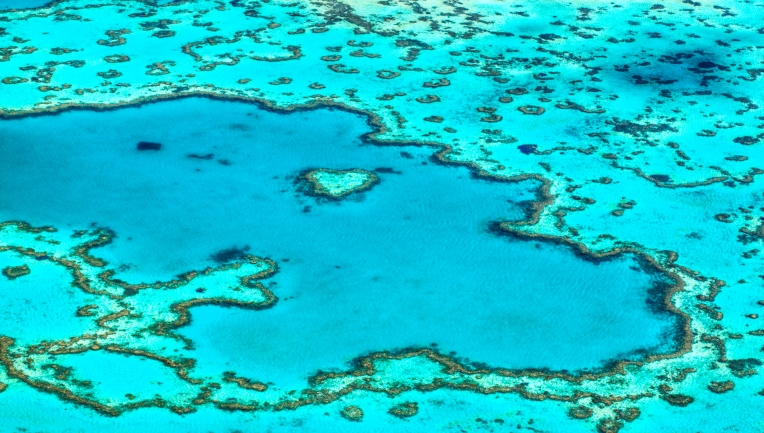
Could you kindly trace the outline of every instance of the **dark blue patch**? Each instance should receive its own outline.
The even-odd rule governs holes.
[[[525,144],[527,145],[519,145],[518,148],[524,155],[529,155],[535,153],[537,146],[538,145],[529,144]]]

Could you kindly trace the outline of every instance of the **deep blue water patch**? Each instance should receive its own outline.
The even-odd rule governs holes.
[[[261,311],[200,307],[192,309],[192,324],[180,331],[196,343],[197,374],[211,376],[232,370],[243,376],[287,386],[298,384],[315,371],[342,368],[354,357],[376,351],[430,346],[465,360],[510,368],[595,369],[613,358],[674,350],[676,320],[670,314],[659,314],[650,305],[663,281],[628,255],[597,263],[581,259],[566,247],[497,236],[489,230],[492,221],[523,219],[524,205],[535,198],[538,182],[511,183],[477,179],[464,167],[441,167],[431,161],[432,148],[373,145],[359,138],[370,129],[360,115],[327,109],[280,115],[249,104],[190,98],[110,111],[69,111],[61,114],[0,121],[0,167],[5,179],[0,185],[0,220],[18,219],[70,230],[91,226],[109,227],[118,234],[114,244],[94,252],[119,269],[122,280],[150,282],[251,254],[273,258],[281,270],[266,282],[280,299],[273,308]],[[336,202],[306,196],[294,179],[307,168],[376,170],[381,182],[373,190]],[[138,142],[162,143],[161,151],[139,151]]]
[[[140,151],[157,151],[161,150],[161,143],[160,143],[141,141],[136,144],[136,149]]]
[[[518,148],[523,155],[528,155],[532,154],[536,151],[537,145],[527,144],[525,145],[519,145]]]

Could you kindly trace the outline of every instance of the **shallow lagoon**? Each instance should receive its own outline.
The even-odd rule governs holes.
[[[53,0],[0,0],[0,11],[4,10],[15,9],[23,9],[36,8],[44,6],[48,4],[53,3]]]
[[[515,368],[589,369],[638,349],[671,351],[674,321],[667,315],[655,315],[647,306],[648,290],[658,282],[629,256],[597,264],[580,259],[566,248],[496,236],[487,230],[490,221],[524,218],[523,203],[534,198],[537,182],[505,183],[473,178],[465,167],[440,167],[431,161],[432,148],[375,146],[358,138],[370,130],[362,117],[347,112],[324,110],[280,115],[247,104],[193,98],[104,112],[72,111],[63,114],[1,121],[0,166],[7,179],[0,187],[0,220],[20,219],[70,230],[92,225],[109,227],[118,234],[114,244],[95,252],[120,268],[121,278],[135,282],[156,280],[236,256],[237,250],[277,260],[281,271],[267,282],[280,300],[271,310],[255,311],[201,307],[192,309],[193,323],[181,332],[196,342],[197,375],[212,376],[231,369],[243,376],[295,387],[316,370],[344,368],[349,360],[364,353],[435,344],[440,351],[495,366]],[[293,181],[303,169],[320,168],[377,170],[381,182],[371,190],[338,203],[307,197]],[[139,140],[162,143],[160,151],[136,151]]]

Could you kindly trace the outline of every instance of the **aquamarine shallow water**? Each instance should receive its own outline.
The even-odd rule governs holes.
[[[19,387],[13,387],[6,391],[8,399],[15,404],[0,406],[0,411],[8,432],[18,428],[85,433],[98,429],[107,429],[115,432],[156,431],[157,424],[170,433],[257,431],[288,432],[311,432],[320,433],[328,431],[365,432],[428,432],[433,430],[456,433],[466,429],[481,431],[517,431],[517,425],[549,431],[564,431],[569,433],[590,432],[592,427],[579,421],[573,421],[555,409],[551,402],[535,402],[545,410],[541,414],[527,401],[512,395],[487,399],[469,393],[441,391],[427,395],[420,404],[420,414],[416,417],[402,420],[384,413],[392,404],[406,399],[392,399],[384,395],[363,392],[355,403],[363,405],[366,413],[363,423],[351,423],[341,418],[337,413],[346,404],[341,401],[335,404],[309,407],[300,412],[253,413],[229,412],[203,408],[197,413],[181,417],[158,409],[147,409],[126,414],[117,418],[107,418],[93,414],[93,412],[64,403],[52,396]]]
[[[35,8],[43,6],[52,2],[52,0],[0,0],[0,10],[15,9],[20,9]]]
[[[328,431],[367,432],[424,432],[438,431],[458,433],[465,431],[513,432],[537,430],[551,432],[580,433],[596,431],[594,423],[569,419],[552,401],[530,402],[515,395],[485,396],[455,391],[439,391],[419,396],[420,412],[418,416],[403,420],[390,416],[383,412],[401,398],[391,399],[384,395],[369,393],[362,395],[353,403],[362,405],[366,414],[363,423],[351,423],[341,418],[337,413],[345,403],[308,407],[304,411],[270,413],[224,412],[204,407],[197,413],[180,417],[159,409],[149,409],[128,413],[117,418],[102,417],[89,410],[63,402],[55,397],[20,386],[13,386],[7,390],[4,399],[13,403],[0,405],[6,431],[23,428],[33,431],[60,431],[86,433],[96,430],[107,430],[116,432],[155,431],[158,424],[164,432],[179,433],[259,430],[277,432],[309,432],[322,433]],[[755,416],[742,417],[738,415],[740,407],[759,411],[764,410],[764,399],[750,399],[753,389],[735,390],[722,400],[710,393],[704,399],[704,404],[678,411],[656,407],[642,413],[639,424],[627,425],[620,431],[638,433],[657,429],[671,433],[731,431],[744,433],[762,431],[762,422]]]
[[[93,301],[93,298],[72,287],[61,286],[61,281],[66,281],[69,277],[64,269],[44,261],[38,262],[33,259],[22,259],[5,256],[0,259],[0,269],[9,266],[20,266],[26,264],[35,268],[36,272],[21,278],[3,282],[3,301],[0,305],[0,317],[5,335],[14,335],[22,344],[33,344],[39,342],[41,333],[52,339],[65,339],[77,334],[84,317],[74,321],[60,321],[61,311],[74,311],[81,306]]]
[[[160,136],[165,148],[155,154],[122,152],[124,139],[145,140],[143,128],[158,129],[164,115],[145,123],[138,114],[120,131],[73,116],[54,135],[34,121],[14,135],[0,180],[13,202],[0,217],[0,329],[0,430],[57,431],[221,431],[699,431],[761,432],[762,384],[764,198],[760,185],[764,155],[762,127],[761,0],[716,3],[636,1],[616,4],[597,0],[508,2],[301,0],[295,2],[190,0],[159,6],[139,0],[65,0],[50,7],[10,12],[2,8],[33,6],[33,2],[0,0],[0,117],[59,111],[69,106],[108,106],[200,94],[235,99],[256,99],[277,107],[340,105],[376,116],[388,141],[432,141],[454,147],[449,157],[505,179],[532,176],[536,181],[497,185],[471,179],[464,168],[419,165],[431,150],[410,150],[411,160],[367,146],[347,162],[333,153],[369,129],[332,113],[313,122],[344,133],[334,138],[302,125],[296,135],[306,142],[331,142],[323,165],[378,170],[381,183],[340,203],[316,202],[285,177],[261,179],[272,172],[317,168],[308,154],[294,166],[249,161],[261,157],[220,138],[217,149],[187,148],[205,138],[228,136],[257,143],[225,121],[203,132],[209,112],[162,125],[201,133]],[[543,179],[549,194],[534,224],[503,226],[521,236],[542,236],[601,254],[629,247],[672,274],[683,288],[665,301],[688,318],[683,351],[580,380],[555,373],[579,365],[603,365],[604,344],[671,350],[663,326],[615,320],[606,332],[585,328],[606,320],[584,320],[600,302],[655,319],[641,299],[620,299],[596,285],[607,280],[642,295],[653,282],[628,255],[610,263],[582,264],[563,248],[518,241],[486,232],[487,221],[518,216]],[[280,299],[260,311],[205,306],[191,308],[192,323],[171,334],[166,326],[184,316],[181,302],[208,303],[207,297],[255,308],[268,306],[270,291],[241,277],[268,269],[271,263],[243,258],[242,250],[276,259],[279,273],[263,281]],[[347,370],[351,357],[386,348],[428,345],[435,333],[439,354],[454,351],[459,366],[425,352],[362,359],[362,369],[305,384],[305,377],[318,369]],[[99,225],[118,230],[113,245],[96,250],[112,263],[103,268],[75,248],[101,235]],[[212,256],[229,263],[191,279],[123,289],[105,269],[131,282],[166,280],[179,272],[220,265]],[[471,370],[478,362],[552,366],[551,374]],[[589,352],[556,346],[561,316],[580,319],[567,324],[565,342],[588,334]],[[38,224],[54,223],[61,231],[36,233],[6,220],[13,214]],[[401,293],[419,264],[435,270],[416,286],[430,292]],[[418,414],[402,420],[387,411],[404,402],[419,403]],[[365,411],[361,423],[342,419],[339,411],[351,404]],[[528,312],[561,310],[563,299],[579,300],[543,323]],[[249,390],[223,371],[271,384]],[[261,139],[292,132],[291,125],[248,134]],[[487,331],[474,312],[479,309],[501,318]],[[520,273],[526,280],[496,285],[504,272]],[[456,290],[470,277],[484,284],[471,293]],[[468,265],[477,261],[503,267],[486,278],[489,269]],[[350,252],[320,251],[317,239]],[[300,252],[272,241],[278,235],[300,247]],[[454,255],[432,265],[435,248]],[[31,274],[11,279],[20,265],[30,266]],[[175,209],[180,216],[168,224],[162,213]],[[442,229],[449,216],[458,222],[452,232]],[[282,148],[269,158],[299,156]],[[29,148],[27,135],[49,144]],[[49,164],[20,161],[32,153]],[[537,270],[547,260],[565,268]],[[417,254],[413,260],[397,255],[402,248]],[[267,200],[269,205],[255,210],[250,200]],[[107,136],[97,149],[88,136]],[[215,238],[198,234],[200,220]],[[400,205],[395,196],[423,198]],[[502,323],[509,310],[525,314]],[[283,190],[255,197],[242,192]],[[613,344],[609,331],[627,336]],[[589,281],[573,281],[566,268]],[[93,131],[67,133],[82,124]],[[369,266],[335,266],[340,260]],[[48,179],[29,189],[28,179]],[[547,281],[570,291],[550,291]],[[494,253],[509,248],[513,257]],[[94,164],[94,155],[111,164]]]
[[[656,302],[657,293],[647,293],[662,281],[628,256],[600,263],[584,260],[565,247],[513,239],[488,232],[491,221],[524,219],[523,202],[534,198],[538,182],[508,183],[474,178],[466,168],[438,166],[431,158],[434,148],[379,146],[363,142],[359,136],[369,131],[363,117],[340,111],[320,110],[279,115],[248,104],[192,98],[106,112],[82,111],[4,121],[0,169],[11,176],[0,188],[1,220],[23,219],[34,224],[73,229],[93,224],[110,228],[118,235],[113,244],[93,252],[120,270],[119,277],[133,283],[150,282],[214,264],[213,254],[233,247],[278,261],[280,271],[266,283],[280,299],[276,306],[263,311],[194,307],[192,325],[180,332],[196,343],[197,375],[212,377],[226,370],[280,386],[298,386],[320,369],[338,370],[360,354],[434,345],[442,352],[497,367],[566,370],[594,369],[636,350],[672,351],[676,320],[650,310],[647,302]],[[313,167],[377,169],[381,182],[371,190],[341,202],[307,197],[294,180],[301,171]],[[160,151],[136,151],[139,141],[161,142]],[[189,155],[215,155],[210,159],[193,158]]]

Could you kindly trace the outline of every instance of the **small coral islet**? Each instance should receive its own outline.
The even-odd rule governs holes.
[[[377,175],[372,172],[361,169],[338,170],[332,169],[316,169],[305,172],[301,177],[306,183],[309,193],[313,195],[327,197],[331,199],[340,199],[350,194],[359,192],[371,189],[373,185],[379,181]]]

